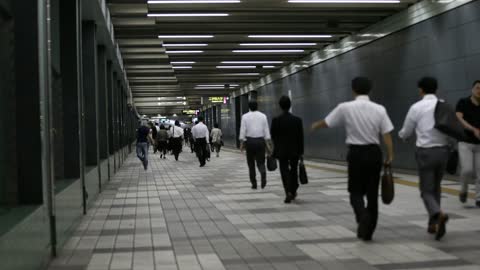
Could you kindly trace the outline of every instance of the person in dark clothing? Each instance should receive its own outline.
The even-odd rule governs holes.
[[[157,152],[157,146],[156,144],[157,140],[157,136],[158,130],[157,132],[156,126],[153,122],[149,122],[149,126],[151,130],[152,134],[153,141],[156,143],[153,145],[154,154],[155,153]]]
[[[180,123],[177,119],[174,126],[172,126],[172,131],[170,140],[172,143],[172,151],[174,155],[176,161],[178,161],[179,155],[182,152],[183,144],[184,130],[181,128]]]
[[[302,120],[298,117],[293,115],[289,112],[291,105],[290,97],[285,96],[280,97],[279,105],[283,112],[281,115],[272,120],[271,129],[271,135],[274,145],[273,156],[279,160],[280,170],[282,181],[286,196],[285,203],[289,203],[296,198],[299,185],[298,180],[298,167],[299,159],[303,156],[304,150],[304,146],[303,125]]]
[[[148,168],[148,155],[149,143],[153,144],[152,132],[150,128],[147,126],[147,122],[146,121],[142,121],[142,125],[137,129],[137,141],[136,150],[137,156],[141,161],[143,165],[145,170],[149,169]]]
[[[160,126],[160,130],[157,135],[157,139],[158,151],[160,151],[160,158],[166,159],[166,155],[168,146],[168,140],[169,136],[167,130],[166,130],[164,125],[163,124]]]

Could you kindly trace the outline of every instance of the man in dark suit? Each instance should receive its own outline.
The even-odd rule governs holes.
[[[285,203],[289,203],[296,198],[299,185],[298,180],[298,167],[299,159],[303,156],[304,150],[303,124],[301,118],[295,116],[290,113],[291,102],[290,98],[286,96],[282,96],[280,99],[279,104],[283,112],[281,115],[272,120],[271,130],[271,134],[274,145],[274,149],[273,154],[275,158],[279,159],[281,176],[286,195]]]

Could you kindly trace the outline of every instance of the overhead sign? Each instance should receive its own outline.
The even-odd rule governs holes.
[[[195,110],[183,110],[183,114],[192,115],[196,115],[197,111]]]
[[[224,103],[225,98],[223,97],[209,97],[209,101],[212,103]]]

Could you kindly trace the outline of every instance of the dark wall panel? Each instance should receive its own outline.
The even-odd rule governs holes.
[[[396,156],[395,165],[402,168],[416,168],[413,154],[414,142],[404,143],[397,139],[397,134],[402,125],[408,108],[419,99],[416,83],[419,78],[425,75],[438,77],[440,86],[439,95],[452,103],[456,103],[458,99],[468,95],[473,80],[480,78],[480,0],[471,3],[396,33],[281,80],[268,85],[258,90],[260,109],[266,113],[270,121],[273,116],[279,113],[277,102],[281,95],[287,95],[290,89],[293,102],[293,112],[304,119],[304,129],[308,130],[312,122],[324,118],[338,103],[351,100],[350,82],[353,77],[361,75],[370,77],[374,82],[374,89],[371,98],[386,107],[395,126],[394,132]],[[310,157],[334,160],[345,160],[344,130],[339,129],[318,131],[314,133],[306,132],[306,155]]]

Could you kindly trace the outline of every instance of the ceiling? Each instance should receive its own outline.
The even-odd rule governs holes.
[[[181,113],[183,109],[198,109],[201,105],[201,97],[216,96],[223,96],[284,66],[360,30],[404,9],[419,0],[402,0],[398,3],[293,3],[300,0],[249,0],[156,0],[163,3],[147,3],[147,0],[108,0],[113,22],[136,106],[140,114],[148,115]],[[218,3],[191,3],[195,1]],[[353,2],[356,0],[338,0],[346,2]]]

